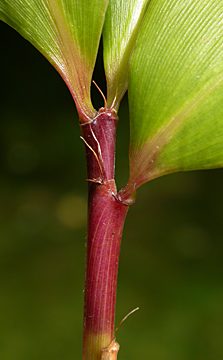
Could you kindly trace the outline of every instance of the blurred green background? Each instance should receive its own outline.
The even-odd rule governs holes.
[[[75,109],[70,94],[56,72],[38,52],[10,28],[0,23],[1,49],[0,166],[0,360],[60,360],[81,359],[81,339],[86,230],[86,201],[87,197],[85,163]],[[117,336],[121,345],[120,360],[150,359],[155,360],[219,360],[223,358],[223,170],[212,170],[167,176],[144,186],[138,193],[136,204],[130,210],[126,225],[122,247],[118,290],[117,321],[138,305],[141,309],[126,321]],[[128,123],[127,100],[121,107],[117,152],[117,172],[119,187],[126,181],[128,169]],[[99,84],[104,87],[97,70],[94,76]],[[99,102],[98,96],[94,94],[95,104]]]

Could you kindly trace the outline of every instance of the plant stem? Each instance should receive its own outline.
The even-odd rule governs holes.
[[[106,350],[114,341],[115,336],[114,329],[117,277],[121,237],[126,215],[128,210],[128,206],[117,199],[116,187],[114,177],[115,149],[115,144],[117,117],[115,112],[108,109],[102,109],[94,120],[88,124],[82,126],[82,137],[86,146],[89,188],[88,236],[87,247],[87,262],[85,290],[84,330],[83,351],[83,359],[88,360],[117,359],[112,355],[106,354]]]

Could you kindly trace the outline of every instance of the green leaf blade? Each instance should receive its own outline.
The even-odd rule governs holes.
[[[143,22],[135,50],[131,61],[129,94],[130,102],[131,132],[130,161],[130,182],[135,183],[136,188],[143,183],[156,177],[172,172],[219,167],[223,167],[223,113],[222,109],[223,91],[223,3],[217,0],[193,1],[170,1],[162,0],[158,2],[152,0]]]
[[[0,0],[0,18],[11,26],[36,47],[53,65],[58,71],[66,83],[76,103],[80,117],[86,118],[94,116],[95,112],[91,103],[90,92],[91,80],[99,43],[106,10],[108,4],[108,0],[82,0],[81,2],[77,0]]]
[[[150,0],[110,0],[109,3],[106,15],[103,33],[104,47],[104,61],[107,84],[107,98],[109,107],[115,100],[115,106],[117,108],[128,86],[128,70],[129,60],[145,11]]]

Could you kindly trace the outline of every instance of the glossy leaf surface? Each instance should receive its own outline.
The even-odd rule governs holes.
[[[9,24],[34,45],[55,67],[59,72],[67,84],[76,102],[79,113],[88,116],[93,116],[94,111],[91,104],[90,95],[90,91],[91,79],[96,57],[108,0],[8,0],[0,0],[0,19]]]
[[[108,95],[107,93],[108,101],[108,105],[111,105],[116,96],[116,105],[117,107],[127,88],[128,80],[128,68],[129,60],[144,14],[149,1],[150,0],[110,0],[109,2],[108,9],[106,14],[103,39],[104,41],[104,60],[107,83]]]
[[[131,123],[130,170],[130,183],[137,187],[143,183],[154,178],[171,172],[219,167],[223,167],[223,21],[223,2],[219,0],[152,0],[146,13],[131,61],[129,98]]]

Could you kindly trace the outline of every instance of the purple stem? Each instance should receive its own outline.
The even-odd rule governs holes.
[[[129,207],[118,199],[114,177],[115,151],[115,145],[117,118],[115,111],[102,109],[94,120],[88,124],[82,125],[82,137],[86,146],[89,189],[88,235],[87,248],[87,263],[85,289],[84,331],[83,360],[101,360],[102,349],[110,345],[115,336],[114,331],[117,277],[121,238],[126,215]]]

